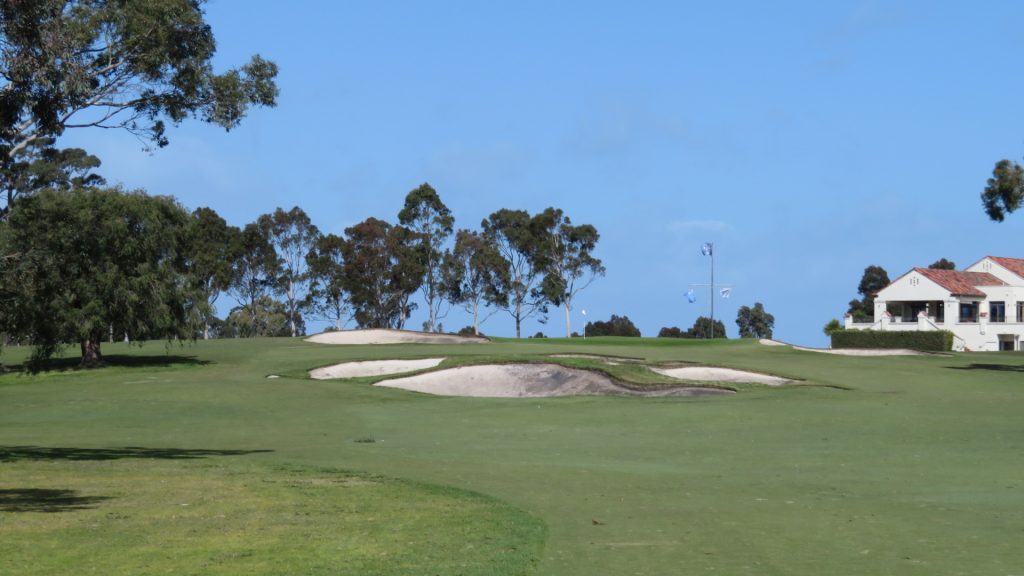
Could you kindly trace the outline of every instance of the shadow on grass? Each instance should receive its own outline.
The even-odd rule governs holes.
[[[992,371],[1015,372],[1024,372],[1024,365],[994,364],[973,363],[967,366],[952,366],[948,368],[959,370],[985,370]]]
[[[128,458],[175,459],[194,459],[215,456],[234,456],[273,452],[269,450],[227,450],[129,447],[96,449],[90,448],[45,447],[31,446],[0,446],[0,462],[12,462],[26,460],[59,460],[82,461],[114,460]]]
[[[109,499],[108,497],[94,496],[79,496],[76,491],[64,489],[44,489],[28,488],[26,489],[0,489],[0,512],[44,512],[48,513],[65,512],[95,508],[98,503]]]
[[[160,368],[196,366],[203,366],[213,363],[208,360],[202,360],[194,356],[178,355],[137,355],[116,354],[103,356],[103,365],[99,367]],[[90,370],[98,368],[83,368],[80,364],[80,357],[54,358],[48,361],[42,366],[37,368],[36,372],[57,371]],[[32,373],[32,369],[26,361],[25,363],[8,365],[7,370],[11,372]]]

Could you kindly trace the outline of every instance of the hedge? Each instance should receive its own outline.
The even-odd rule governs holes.
[[[946,331],[885,331],[863,330],[840,330],[831,335],[832,348],[838,349],[843,348],[905,349],[928,351],[948,351],[952,350],[954,336],[952,332]]]

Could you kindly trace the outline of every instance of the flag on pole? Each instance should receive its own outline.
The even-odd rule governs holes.
[[[731,288],[726,287],[720,290],[720,294],[723,299],[727,299],[730,298],[731,294]]]
[[[585,309],[581,309],[581,314],[586,317],[587,313]]]
[[[713,244],[709,242],[704,242],[701,246],[701,251],[702,255],[707,256],[713,256]]]
[[[689,289],[686,293],[686,297],[690,304],[691,303],[695,303],[697,299],[696,295],[693,289]]]

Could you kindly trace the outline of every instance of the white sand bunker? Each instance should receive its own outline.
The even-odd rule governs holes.
[[[760,344],[771,346],[788,346],[795,350],[838,355],[855,356],[901,356],[924,355],[930,355],[930,353],[915,350],[905,349],[829,349],[805,347],[788,344],[780,341],[767,339],[760,339]]]
[[[775,386],[794,383],[794,380],[758,373],[724,368],[708,367],[681,367],[677,368],[651,368],[655,372],[673,378],[685,380],[711,382],[734,382],[757,383]]]
[[[356,330],[326,332],[309,337],[305,340],[312,343],[350,345],[415,343],[447,344],[486,343],[488,339],[481,337],[383,329],[362,329]]]
[[[436,367],[446,358],[429,358],[427,359],[405,360],[383,360],[350,362],[314,369],[309,372],[311,379],[333,379],[388,375],[416,371]]]
[[[620,386],[607,376],[596,372],[569,368],[554,364],[508,364],[467,366],[378,382],[376,386],[390,387],[430,394],[449,396],[495,397],[541,397],[587,395],[646,396],[692,396],[733,394],[731,390],[702,387],[676,387],[645,390],[636,390]]]

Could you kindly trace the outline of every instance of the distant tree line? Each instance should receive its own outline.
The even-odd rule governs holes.
[[[513,318],[519,338],[523,321],[532,317],[545,319],[550,306],[561,306],[568,312],[576,295],[605,270],[593,253],[600,235],[592,225],[575,225],[560,209],[549,208],[532,215],[522,210],[499,209],[482,221],[480,230],[455,229],[453,215],[428,183],[408,193],[394,223],[371,217],[344,230],[344,235],[323,234],[301,208],[277,209],[240,228],[230,225],[210,207],[187,211],[173,199],[103,186],[99,177],[64,188],[47,187],[19,198],[0,227],[0,247],[7,256],[0,261],[0,300],[5,304],[0,329],[16,340],[35,345],[37,361],[46,361],[63,343],[79,342],[85,366],[102,362],[101,341],[164,338],[286,336],[303,336],[308,320],[327,321],[337,330],[353,321],[360,328],[405,328],[412,312],[422,304],[428,314],[422,330],[442,331],[442,321],[454,306],[464,307],[473,317],[473,334],[490,315],[503,310]],[[238,303],[221,319],[216,316],[216,301],[226,292]],[[567,337],[572,331],[566,314]]]

